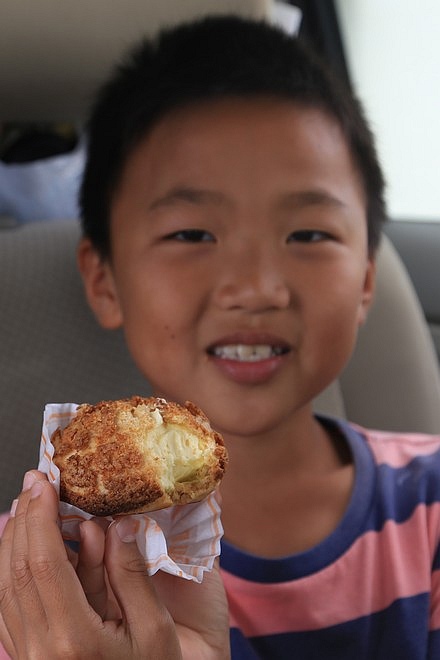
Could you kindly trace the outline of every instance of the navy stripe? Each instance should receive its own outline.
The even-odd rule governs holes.
[[[261,657],[253,648],[249,640],[244,637],[239,629],[235,628],[230,628],[230,638],[231,656],[232,660],[259,660]]]
[[[328,628],[313,631],[288,633],[253,638],[246,640],[237,629],[231,634],[232,660],[253,660],[257,657],[266,660],[292,660],[293,658],[310,659],[336,658],[340,660],[422,660],[438,658],[438,648],[432,648],[440,641],[437,632],[430,636],[427,629],[427,623],[429,619],[429,597],[424,594],[407,599],[397,601],[384,611]],[[428,655],[430,641],[432,645]]]

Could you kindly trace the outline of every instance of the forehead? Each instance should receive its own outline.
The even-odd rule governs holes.
[[[160,140],[166,145],[165,136],[170,141],[177,138],[181,141],[188,135],[192,141],[198,134],[202,140],[223,138],[223,132],[236,133],[236,139],[246,135],[243,131],[244,125],[251,129],[258,126],[258,130],[270,131],[271,135],[275,135],[277,126],[282,126],[285,132],[289,124],[288,134],[296,132],[305,136],[310,128],[314,132],[319,123],[321,137],[327,132],[337,139],[346,142],[339,123],[336,118],[323,108],[316,105],[270,96],[254,96],[248,97],[227,97],[190,103],[169,111],[151,126],[133,147],[132,154],[146,145],[156,143]],[[258,148],[259,141],[253,145]],[[262,133],[262,139],[266,133]]]
[[[317,185],[320,180],[331,185],[352,185],[358,194],[363,188],[345,137],[336,119],[319,108],[286,100],[263,98],[230,98],[197,103],[172,111],[160,120],[139,142],[128,157],[122,176],[119,192],[123,193],[127,186],[139,186],[149,190],[179,184],[234,186],[238,180],[242,186],[255,186],[258,191],[262,184],[278,181],[280,186],[294,185]]]

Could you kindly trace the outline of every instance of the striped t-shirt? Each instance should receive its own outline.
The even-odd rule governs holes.
[[[281,660],[334,658],[338,660],[440,660],[440,436],[369,431],[340,421],[322,420],[326,424],[337,424],[352,452],[355,468],[355,481],[350,502],[342,521],[330,536],[309,551],[278,559],[265,559],[247,554],[223,541],[221,559],[222,572],[230,606],[232,660],[256,659]]]

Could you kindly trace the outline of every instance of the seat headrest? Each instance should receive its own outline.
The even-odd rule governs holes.
[[[0,27],[0,72],[1,88],[0,121],[60,121],[79,122],[83,121],[95,89],[108,74],[109,70],[131,46],[144,35],[151,35],[160,27],[206,14],[232,12],[261,18],[267,15],[269,0],[175,0],[97,0],[34,0],[30,3],[13,0],[2,0]]]

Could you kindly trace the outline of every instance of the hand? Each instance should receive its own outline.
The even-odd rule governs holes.
[[[226,600],[217,565],[204,579],[201,585],[160,572],[151,579],[146,575],[144,561],[130,533],[130,517],[113,524],[105,531],[91,521],[82,524],[82,541],[76,569],[69,559],[58,525],[58,500],[54,489],[40,472],[33,471],[27,478],[28,488],[19,495],[14,517],[8,521],[0,544],[0,638],[10,656],[15,659],[33,658],[50,659],[70,657],[86,658],[130,659],[145,658],[173,660],[178,658],[223,660],[229,657],[229,637]]]

